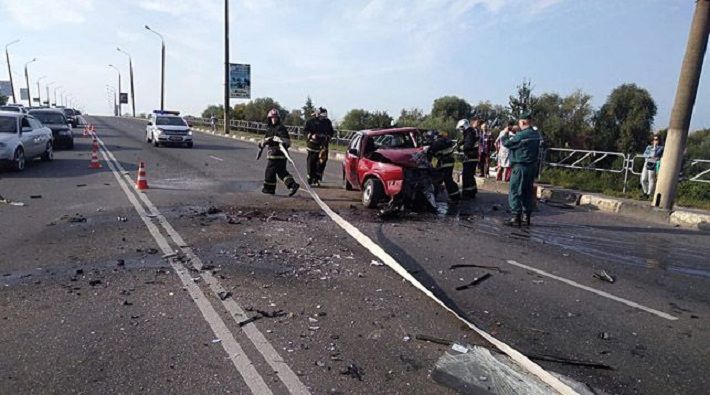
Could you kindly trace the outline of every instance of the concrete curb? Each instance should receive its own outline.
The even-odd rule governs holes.
[[[659,223],[706,230],[710,230],[710,212],[699,210],[680,208],[671,211],[654,208],[649,203],[588,193],[545,185],[538,185],[537,192],[537,197],[550,202],[588,207],[596,210]],[[509,188],[508,183],[486,178],[476,177],[477,186],[481,189],[498,193],[507,194]],[[259,141],[255,138],[232,135],[231,138],[237,139],[255,144]],[[343,160],[345,156],[341,153],[331,152],[328,158],[336,160]],[[193,128],[194,131],[230,138],[219,133],[215,133],[205,129]],[[294,152],[308,153],[305,147],[293,147]],[[454,177],[460,181],[461,171],[454,171]]]

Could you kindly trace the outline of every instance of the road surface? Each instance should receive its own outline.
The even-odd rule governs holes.
[[[305,191],[289,199],[281,184],[275,197],[260,194],[265,161],[256,161],[254,144],[198,133],[194,149],[152,146],[144,142],[145,121],[125,118],[90,117],[104,146],[101,170],[90,170],[91,140],[78,137],[75,151],[57,151],[54,163],[31,163],[24,173],[0,172],[0,195],[26,206],[0,205],[0,373],[0,392],[303,393],[450,393],[430,377],[436,361],[449,347],[415,340],[420,333],[465,344],[489,344],[375,258],[324,214]],[[575,208],[541,204],[531,229],[504,228],[505,196],[482,190],[474,203],[442,208],[439,215],[412,215],[384,222],[359,204],[359,193],[341,190],[341,164],[330,161],[325,186],[317,191],[327,205],[381,246],[437,296],[471,322],[527,355],[589,361],[609,366],[611,370],[534,359],[546,369],[562,373],[608,393],[633,394],[703,393],[709,387],[710,349],[710,246],[708,233],[672,227]],[[134,179],[140,160],[146,163],[150,189],[138,194],[126,180]],[[592,277],[603,270],[615,277],[613,284]],[[455,290],[488,273],[490,277],[467,289]],[[304,173],[305,155],[292,154]]]

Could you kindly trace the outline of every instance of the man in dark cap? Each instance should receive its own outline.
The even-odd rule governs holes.
[[[512,226],[530,225],[530,219],[534,202],[534,180],[537,175],[540,145],[542,140],[540,133],[531,126],[532,117],[530,112],[524,112],[517,123],[521,130],[513,136],[503,136],[501,143],[510,150],[510,160],[512,171],[508,200],[513,216],[506,224]]]

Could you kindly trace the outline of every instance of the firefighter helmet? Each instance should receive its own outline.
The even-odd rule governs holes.
[[[456,129],[463,130],[468,129],[470,126],[469,120],[467,119],[460,119],[457,124]]]
[[[274,108],[269,111],[267,115],[267,118],[271,119],[272,118],[280,118],[280,116],[278,110]]]

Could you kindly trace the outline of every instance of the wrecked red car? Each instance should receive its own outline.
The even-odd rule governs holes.
[[[369,208],[376,208],[382,203],[388,203],[392,206],[406,205],[416,209],[430,209],[435,206],[431,176],[431,167],[422,146],[422,132],[415,128],[394,128],[390,129],[366,130],[355,133],[351,139],[343,163],[343,177],[345,190],[362,190],[362,203]]]

